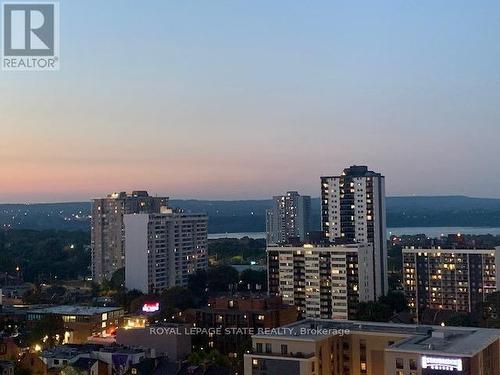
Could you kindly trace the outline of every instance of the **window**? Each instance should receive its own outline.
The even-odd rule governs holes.
[[[257,343],[256,345],[256,349],[257,353],[262,353],[262,349],[263,349],[262,343]]]
[[[283,355],[287,355],[288,353],[288,349],[287,345],[281,345],[281,354]]]
[[[258,359],[254,359],[256,358],[252,359],[252,364],[254,367],[258,366]]]
[[[76,322],[76,316],[64,315],[63,317],[63,321],[66,322]]]
[[[411,359],[410,358],[409,363],[410,370],[417,370],[417,361],[415,359]]]
[[[270,343],[266,343],[265,345],[265,349],[266,353],[271,353],[272,351],[272,345]]]
[[[401,358],[396,358],[396,368],[399,369],[404,369],[404,360]]]

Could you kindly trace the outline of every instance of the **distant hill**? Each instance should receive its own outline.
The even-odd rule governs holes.
[[[409,209],[422,210],[500,210],[500,199],[488,198],[477,198],[462,196],[409,196],[403,196],[399,197],[387,197],[387,209],[392,211],[411,210]]]
[[[437,197],[391,197],[387,199],[387,216],[388,226],[395,227],[424,227],[445,226],[482,227],[500,227],[500,199],[478,198],[474,198],[462,196],[439,196]]]
[[[476,198],[461,196],[436,196],[432,197],[387,197],[387,212],[388,226],[393,227],[467,226],[500,227],[500,199]],[[89,230],[90,202],[73,202],[67,203],[33,204],[0,204],[0,227],[9,228],[39,229]],[[265,210],[271,206],[271,200],[247,200],[229,201],[185,200],[171,199],[170,203],[172,207],[180,207],[189,212],[206,212],[209,216],[209,233],[238,232],[259,232],[265,230]],[[312,198],[312,215],[314,228],[319,228],[320,222],[320,198]]]

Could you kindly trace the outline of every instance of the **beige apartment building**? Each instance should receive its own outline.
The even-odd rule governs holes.
[[[135,191],[130,194],[123,192],[109,194],[106,198],[94,199],[92,203],[91,230],[91,268],[93,281],[100,283],[105,280],[109,280],[115,271],[125,266],[123,215],[137,213],[159,213],[161,207],[166,207],[168,204],[168,197],[150,197],[146,191]]]
[[[252,336],[252,352],[244,356],[244,375],[262,375],[275,374],[298,375],[447,375],[451,374],[464,375],[500,375],[500,330],[477,328],[422,326],[385,323],[307,319],[275,330]]]
[[[267,250],[268,266],[268,285],[270,294],[282,296],[284,303],[297,306],[302,316],[307,318],[342,319],[352,318],[357,311],[358,302],[371,301],[375,299],[372,246],[363,244],[348,244],[350,245],[324,246],[305,245],[301,247],[285,246],[268,246]]]

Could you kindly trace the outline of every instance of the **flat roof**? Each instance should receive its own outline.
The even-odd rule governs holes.
[[[287,251],[291,252],[298,251],[319,251],[340,252],[344,252],[353,250],[357,250],[363,248],[372,247],[372,245],[367,243],[341,244],[336,244],[332,243],[331,245],[323,245],[309,244],[305,244],[301,246],[294,246],[286,245],[282,246],[276,245],[268,245],[266,248],[267,251]]]
[[[252,336],[253,338],[272,339],[284,339],[304,341],[319,341],[331,336],[342,333],[339,330],[353,332],[365,334],[396,335],[402,335],[401,339],[385,349],[389,351],[414,352],[437,355],[435,354],[462,356],[472,356],[500,338],[500,329],[493,329],[470,327],[449,327],[418,325],[340,320],[307,319],[302,321],[296,322],[265,333]]]
[[[40,356],[44,358],[72,359],[76,356],[92,352],[93,351],[99,351],[102,347],[102,345],[90,344],[63,344],[50,349],[47,349],[41,352]]]
[[[79,355],[91,354],[91,352],[108,353],[133,354],[139,354],[144,353],[144,350],[117,345],[113,345],[105,346],[98,344],[68,344],[60,345],[50,349],[45,350],[41,353],[41,357],[46,358],[71,359]]]
[[[95,315],[112,312],[124,309],[121,307],[96,307],[90,306],[68,305],[60,305],[58,306],[54,306],[42,308],[34,309],[28,311],[29,314],[45,314],[64,315],[87,316]]]
[[[493,329],[454,327],[438,327],[432,332],[426,335],[416,335],[396,343],[386,350],[392,351],[407,352],[416,352],[422,354],[438,355],[473,356],[500,338],[500,330]]]
[[[468,254],[487,254],[496,252],[496,248],[484,249],[486,248],[480,249],[473,249],[469,248],[465,249],[460,249],[438,248],[403,248],[402,251],[404,253],[445,253]]]

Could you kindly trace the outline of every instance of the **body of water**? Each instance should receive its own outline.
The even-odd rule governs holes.
[[[403,227],[399,228],[388,228],[388,236],[392,234],[397,235],[409,235],[424,234],[430,237],[436,237],[445,236],[449,234],[461,234],[484,235],[490,234],[493,235],[500,235],[500,228],[496,227],[491,228],[481,227]]]
[[[500,235],[500,228],[496,227],[492,228],[480,227],[402,227],[400,228],[388,228],[387,233],[388,236],[393,235],[409,235],[424,234],[430,237],[439,237],[443,235],[462,233],[460,234],[487,235],[485,234]],[[208,239],[235,238],[241,239],[239,238],[247,237],[257,239],[266,239],[266,232],[240,232],[238,233],[224,233],[208,234]]]
[[[255,239],[265,239],[266,237],[266,233],[264,232],[239,232],[237,233],[222,233],[208,234],[208,239],[213,239],[232,238],[236,238],[240,239],[244,237],[247,237]]]

